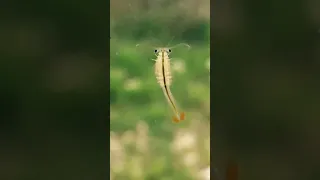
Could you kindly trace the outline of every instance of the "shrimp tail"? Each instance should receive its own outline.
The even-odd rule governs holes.
[[[175,116],[173,116],[173,121],[174,123],[178,123],[180,120]]]
[[[180,114],[180,120],[185,120],[185,114],[186,113],[182,112]]]
[[[173,116],[173,122],[177,123],[185,119],[185,113],[183,112],[181,112],[179,116],[175,116],[177,115]]]

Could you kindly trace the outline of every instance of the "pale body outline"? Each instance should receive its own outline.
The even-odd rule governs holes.
[[[178,46],[179,45],[185,45],[189,47],[190,49],[190,46],[186,44],[182,43],[170,48],[165,47],[157,48],[155,49],[156,59],[153,59],[155,62],[154,68],[157,81],[159,84],[168,102],[174,113],[173,121],[177,123],[185,119],[185,113],[181,111],[181,113],[179,110],[177,104],[173,95],[171,91],[170,87],[172,83],[171,61],[169,54],[171,53],[171,49]]]

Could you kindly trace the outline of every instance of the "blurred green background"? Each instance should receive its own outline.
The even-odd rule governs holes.
[[[171,180],[204,179],[206,175],[201,172],[210,165],[210,120],[210,53],[209,48],[210,36],[210,23],[209,0],[191,1],[142,1],[115,0],[111,2],[110,79],[110,105],[111,115],[110,119],[111,143],[111,179],[116,180],[130,179],[135,180],[148,179]],[[192,48],[181,46],[172,49],[171,58],[173,78],[171,89],[180,109],[186,113],[186,120],[177,124],[173,123],[172,119],[173,113],[156,79],[154,72],[154,61],[156,57],[154,51],[155,47],[174,46],[180,43],[188,43]]]
[[[111,123],[111,157],[111,172],[114,179],[136,178],[181,179],[194,178],[204,167],[209,166],[207,146],[209,113],[211,115],[212,134],[211,143],[212,168],[216,166],[221,176],[228,158],[235,159],[240,165],[240,179],[256,180],[281,179],[319,179],[318,169],[320,160],[318,154],[320,147],[318,139],[320,135],[318,130],[320,113],[318,74],[320,51],[319,30],[320,24],[319,3],[315,1],[275,1],[261,2],[250,0],[241,1],[214,1],[211,11],[212,15],[211,34],[211,58],[207,51],[207,23],[210,17],[206,10],[210,1],[140,1],[133,3],[126,1],[111,1]],[[173,44],[184,42],[191,44],[192,49],[188,51],[182,48],[172,51],[173,63],[183,64],[185,71],[176,70],[174,74],[173,92],[180,105],[189,115],[186,121],[177,125],[170,121],[170,110],[153,76],[153,47],[166,45],[174,35]],[[197,142],[194,147],[182,152],[172,149],[182,130]],[[207,60],[211,61],[211,104],[207,103],[209,95]],[[189,167],[185,161],[190,157],[194,156],[194,167]],[[145,150],[140,150],[136,140],[144,141]],[[143,44],[143,48],[137,48],[135,44]],[[138,135],[142,130],[144,139]],[[180,144],[189,139],[180,139]]]

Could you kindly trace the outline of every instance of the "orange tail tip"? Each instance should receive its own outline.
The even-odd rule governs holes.
[[[180,120],[175,116],[173,116],[173,122],[178,123]]]
[[[173,116],[173,122],[177,123],[185,119],[185,113],[183,112],[181,112],[180,115],[179,119],[177,116]]]
[[[186,113],[182,112],[180,114],[180,118],[181,122],[183,120],[185,120],[185,114]]]

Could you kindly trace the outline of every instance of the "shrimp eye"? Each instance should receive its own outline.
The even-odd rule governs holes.
[[[157,53],[158,51],[159,50],[155,49],[154,52]]]
[[[168,52],[171,53],[172,52],[171,49],[168,49]]]

